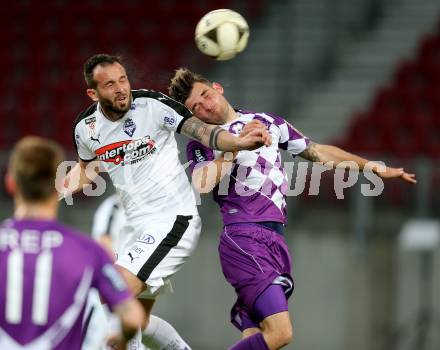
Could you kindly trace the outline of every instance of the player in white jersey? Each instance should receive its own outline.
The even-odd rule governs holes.
[[[95,213],[93,221],[91,235],[97,241],[108,251],[111,256],[115,257],[114,246],[118,246],[121,231],[126,221],[124,211],[118,196],[114,194],[105,199],[98,207]],[[87,336],[86,339],[89,343],[87,347],[83,346],[83,350],[96,350],[96,344],[100,344],[100,338],[104,339],[108,331],[109,316],[107,307],[102,307],[99,298],[95,293],[91,293],[87,305],[89,312],[86,312],[90,319]],[[156,315],[150,315],[150,322],[148,330],[150,335],[147,346],[154,348],[166,341],[175,344],[184,344],[185,342],[171,325]],[[129,342],[128,350],[143,350],[147,349],[142,343],[142,334],[138,334]]]
[[[287,301],[293,290],[293,278],[291,274],[291,259],[283,236],[284,226],[287,222],[286,207],[287,177],[282,166],[280,150],[284,150],[294,156],[298,155],[310,161],[321,162],[337,167],[344,161],[351,161],[361,171],[369,161],[333,146],[316,144],[312,142],[281,117],[271,114],[234,109],[224,97],[222,86],[186,69],[178,69],[171,82],[169,92],[172,97],[187,106],[197,117],[206,122],[218,125],[242,137],[256,126],[264,124],[272,136],[272,145],[251,151],[236,152],[231,157],[191,140],[186,148],[193,172],[194,184],[202,193],[214,189],[214,198],[220,206],[224,224],[219,246],[220,260],[225,277],[237,292],[237,300],[231,311],[231,322],[241,330],[244,338],[232,346],[230,350],[277,350],[291,342],[293,336]],[[410,183],[415,183],[415,176],[400,169],[385,167],[381,173],[378,163],[370,163],[374,172],[383,178],[399,178]],[[230,178],[223,182],[226,188],[219,190],[220,179],[229,172]]]
[[[88,86],[87,94],[95,102],[77,118],[74,127],[74,139],[79,158],[79,162],[66,177],[67,193],[79,191],[94,179],[101,163],[109,174],[123,205],[128,220],[122,231],[116,262],[134,294],[140,297],[147,314],[151,313],[155,297],[170,286],[170,277],[179,269],[195,248],[201,227],[193,193],[183,168],[179,161],[174,132],[180,132],[212,148],[227,151],[258,148],[270,142],[270,136],[264,128],[256,128],[246,137],[238,138],[218,127],[206,124],[193,116],[183,105],[160,93],[147,90],[132,90],[125,69],[118,57],[102,54],[91,57],[84,65],[84,75]],[[162,344],[162,348],[185,349],[180,345]],[[88,169],[92,170],[93,176],[88,176]]]

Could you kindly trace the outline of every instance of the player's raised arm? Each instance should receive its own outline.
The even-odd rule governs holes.
[[[256,128],[247,135],[245,137],[239,138],[235,136],[218,126],[208,124],[193,116],[184,121],[181,128],[181,132],[185,135],[195,140],[212,149],[226,151],[230,151],[251,150],[256,149],[264,145],[270,145],[271,141],[271,137],[267,130],[263,127]]]
[[[225,175],[229,174],[231,170],[232,166],[232,161],[236,156],[237,152],[226,152],[216,159],[210,162],[204,166],[196,167],[192,174],[192,183],[196,190],[200,193],[208,193],[212,191],[214,187],[218,185]]]
[[[382,178],[400,178],[405,181],[414,184],[416,183],[415,174],[405,172],[403,168],[394,168],[386,166],[384,170],[382,171],[383,166],[343,150],[335,146],[314,143],[310,143],[307,149],[300,153],[299,156],[313,162],[321,162],[325,164],[331,164],[333,168],[339,167],[350,168],[350,166],[345,162],[355,162],[357,169],[361,171],[368,168]]]
[[[64,191],[60,194],[61,198],[66,197],[80,191],[86,186],[88,185],[95,179],[99,172],[99,162],[97,161],[86,162],[78,158],[78,163],[68,172],[64,180]]]

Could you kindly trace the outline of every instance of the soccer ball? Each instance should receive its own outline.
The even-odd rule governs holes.
[[[203,16],[198,23],[195,30],[195,41],[198,48],[202,53],[218,60],[227,60],[234,57],[246,48],[249,36],[249,28],[245,19],[238,13],[229,9],[219,9],[210,12]]]

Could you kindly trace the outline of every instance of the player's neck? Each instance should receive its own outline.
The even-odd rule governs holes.
[[[58,201],[56,197],[52,197],[45,201],[41,202],[32,202],[26,201],[19,197],[15,198],[15,205],[14,218],[19,219],[27,219],[50,220],[55,220],[57,216],[58,206]]]
[[[104,109],[101,105],[100,108],[100,110],[104,117],[110,120],[111,121],[116,121],[121,119],[125,114],[125,112],[123,113],[118,113]]]
[[[226,119],[224,123],[224,124],[228,124],[231,123],[239,117],[235,110],[229,104],[228,109],[228,111]]]

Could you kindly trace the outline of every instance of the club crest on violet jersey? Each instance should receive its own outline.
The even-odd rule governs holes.
[[[232,123],[229,129],[229,132],[233,133],[237,135],[239,135],[241,132],[244,126],[244,123],[240,121],[235,121],[237,122]]]

